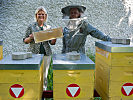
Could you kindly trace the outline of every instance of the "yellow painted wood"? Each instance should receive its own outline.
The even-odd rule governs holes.
[[[113,89],[117,92],[121,90],[121,86],[123,85],[120,85],[120,84],[128,82],[132,83],[133,81],[133,75],[132,75],[133,73],[129,71],[133,70],[129,67],[113,67],[107,75],[103,73],[107,71],[105,70],[106,71],[102,70],[104,71],[100,70],[101,65],[100,67],[99,65],[98,69],[96,66],[96,72],[95,83],[97,87],[95,88],[98,88],[99,86],[100,90],[101,90],[106,93],[106,94],[111,96],[111,97],[115,95],[116,97],[117,96],[121,96],[121,93],[114,93],[114,91],[109,91]],[[116,88],[120,87],[119,88],[119,89]],[[115,94],[113,95],[110,94]],[[106,77],[107,76],[109,77]]]
[[[132,67],[126,66],[128,67],[112,67],[110,70],[110,81],[119,82],[131,82],[129,81],[133,82],[133,67]]]
[[[102,89],[103,92],[108,92],[109,86],[109,77],[110,77],[109,73],[110,69],[109,71],[109,65],[105,63],[104,64],[102,60],[101,62],[101,60],[98,56],[95,64],[96,66],[95,65],[96,70],[95,77],[95,86],[97,86],[101,89],[100,90]]]
[[[95,88],[98,93],[102,99],[103,100],[109,100],[109,96],[108,98],[107,94],[105,94],[105,93],[101,87],[102,86],[98,86],[102,84],[100,84],[94,86],[96,87]],[[97,84],[97,82],[95,83]]]
[[[95,77],[95,86],[96,90],[98,87],[100,91],[105,92],[108,94],[109,90],[109,84],[108,79],[101,75],[101,77],[99,73],[99,75]]]
[[[68,99],[64,98],[60,99],[58,98],[53,99],[56,100],[94,100],[94,98],[66,98]]]
[[[110,93],[107,94],[107,93],[104,92],[103,89],[100,86],[96,85],[96,87],[95,87],[100,96],[102,97],[102,100],[132,100],[133,97],[133,95],[130,96],[125,96],[121,93],[121,87],[120,86],[121,84],[118,85],[117,83],[113,83],[113,86],[112,86],[113,88],[110,88],[111,89]],[[118,90],[118,89],[120,89]],[[117,94],[115,95],[115,94]],[[112,83],[111,83],[112,84]],[[119,92],[119,93],[118,93]],[[120,95],[119,95],[120,94]],[[117,95],[117,96],[116,96]]]
[[[72,99],[72,97],[69,97],[66,92],[66,89],[68,85],[73,84],[68,82],[70,81],[67,82],[69,83],[60,84],[56,83],[53,85],[54,91],[53,90],[54,95],[53,93],[54,99],[64,99],[62,98],[67,99],[65,98],[69,99]],[[93,96],[94,88],[94,84],[91,84],[87,83],[89,84],[85,83],[83,84],[77,83],[74,84],[80,85],[79,86],[81,90],[80,93],[77,97],[73,97],[76,99],[77,98],[82,98],[80,99],[84,98],[88,99],[86,98],[92,98]]]
[[[43,76],[43,69],[44,61],[43,61],[41,66],[40,69],[41,70],[0,70],[0,74],[1,78],[0,79],[0,83],[9,83],[16,82],[31,83],[39,83],[41,80]]]
[[[0,83],[8,83],[17,82],[32,83],[39,83],[41,81],[40,78],[41,77],[39,71],[40,70],[0,70],[0,74],[1,78],[0,79]]]
[[[112,55],[111,59],[112,61],[111,60],[112,66],[113,67],[118,66],[116,67],[120,66],[120,67],[124,66],[128,67],[127,66],[133,67],[133,53],[111,53],[111,57]]]
[[[8,100],[41,100],[43,91],[43,75],[44,59],[41,65],[40,70],[0,70],[0,77],[1,75],[0,80],[0,100],[5,100],[3,99]],[[24,95],[20,98],[18,98],[16,99],[9,94],[9,90],[12,85],[14,85],[15,84],[19,84],[23,86],[24,88]]]
[[[53,83],[67,83],[69,80],[70,84],[71,82],[82,83],[94,83],[94,70],[55,70],[53,71],[53,75],[54,79],[53,77]]]
[[[11,98],[13,99],[9,98],[5,97],[6,98],[3,97],[1,98],[0,99],[1,100],[41,100],[41,98],[30,98],[26,99],[28,98],[22,98],[24,99],[20,98]]]
[[[111,65],[111,60],[110,62],[111,58],[111,53],[100,48],[96,47],[96,53],[95,57],[96,55],[95,59],[97,62],[97,57],[98,57],[104,60],[104,62],[110,65]]]
[[[133,95],[127,96],[123,95],[121,91],[121,88],[123,84],[128,83],[126,82],[112,82],[112,81],[108,84],[110,85],[109,90],[109,95],[107,96],[111,97],[118,96],[122,98],[124,98],[124,97],[128,99],[131,98],[133,98]],[[131,83],[132,83],[132,81],[128,81]]]
[[[96,68],[97,73],[94,74],[98,75],[97,74],[99,75],[102,74],[100,75],[107,79],[109,79],[109,70],[110,72],[109,67],[111,67],[107,64],[102,62],[100,58],[96,57],[98,58],[95,65],[96,65],[95,70]],[[103,74],[103,72],[104,72],[104,73]]]
[[[96,48],[96,59],[97,61],[97,57],[101,58],[103,61],[109,65],[111,65],[111,67],[115,67],[118,66],[116,67],[121,66],[119,67],[124,66],[131,66],[132,68],[133,64],[133,53],[111,53],[97,47]]]
[[[100,95],[102,98],[102,100],[131,100],[129,99],[133,98],[133,94],[132,96],[124,96],[121,92],[121,87],[123,84],[128,82],[131,83],[133,82],[133,53],[110,53],[101,49],[97,47],[96,48],[96,57],[95,66],[96,70],[95,75],[95,87],[97,91]]]
[[[0,95],[1,98],[1,95],[6,95],[6,97],[11,97],[11,98],[13,97],[9,94],[9,90],[12,85],[17,84],[21,84],[19,85],[23,86],[24,90],[24,94],[22,98],[32,98],[39,97],[40,93],[39,95],[40,90],[40,86],[41,82],[40,84],[35,84],[29,83],[31,84],[17,83],[3,84],[5,83],[1,84],[0,85],[0,90],[1,88]],[[28,97],[28,95],[29,95],[29,96]]]
[[[111,100],[132,100],[133,98],[126,98],[116,97],[112,97],[108,99]]]
[[[53,73],[53,86],[54,100],[63,99],[61,100],[65,99],[63,100],[67,99],[70,100],[68,99],[76,100],[74,99],[78,100],[80,98],[82,100],[82,99],[87,100],[90,98],[93,98],[94,86],[94,70],[54,70]],[[79,95],[79,96],[73,98],[69,97],[66,93],[66,89],[68,85],[70,85],[71,84],[76,84],[80,86],[81,90],[80,94]]]
[[[0,46],[0,60],[3,59],[3,46]]]

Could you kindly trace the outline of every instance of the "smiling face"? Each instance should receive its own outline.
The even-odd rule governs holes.
[[[70,19],[77,18],[81,17],[80,16],[80,13],[78,9],[76,8],[71,8],[70,11]]]
[[[42,10],[39,10],[37,14],[36,13],[36,18],[37,22],[45,22],[47,18],[47,14]]]

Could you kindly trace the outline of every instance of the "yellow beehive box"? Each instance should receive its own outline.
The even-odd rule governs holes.
[[[3,59],[3,41],[0,41],[0,60]]]
[[[80,60],[72,61],[71,61],[66,58],[66,54],[58,54],[53,57],[53,94],[54,100],[91,100],[93,99],[94,85],[94,66],[95,64],[89,58],[82,54]]]
[[[133,46],[128,45],[114,44],[113,44],[110,42],[99,41],[101,42],[96,42],[96,65],[95,82],[95,87],[98,93],[99,93],[103,100],[132,100],[133,98],[132,92],[133,92],[133,55]]]
[[[32,58],[30,58],[23,60],[12,60],[11,56],[8,56],[1,60],[0,63],[0,96],[0,100],[40,100],[42,99],[43,87],[43,70],[44,62],[43,55],[38,54],[34,54]]]

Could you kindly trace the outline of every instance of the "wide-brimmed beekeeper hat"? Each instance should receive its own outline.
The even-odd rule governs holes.
[[[62,11],[63,15],[68,16],[70,15],[70,9],[72,8],[76,8],[82,13],[84,13],[86,9],[86,7],[78,5],[70,5],[68,6],[67,6],[63,8],[62,7],[61,13]]]

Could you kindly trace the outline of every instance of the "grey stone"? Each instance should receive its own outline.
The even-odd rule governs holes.
[[[130,39],[122,39],[118,38],[120,39],[116,38],[112,38],[111,42],[113,43],[111,44],[122,44],[129,45],[130,43]]]
[[[74,60],[72,61],[76,60],[80,60],[80,53],[78,53],[75,51],[67,53],[66,54],[66,58],[69,60]]]
[[[32,56],[32,52],[26,52],[27,54],[27,58],[31,58]]]
[[[27,57],[27,53],[21,52],[15,52],[13,53],[12,54],[12,59],[15,60],[20,60],[28,58]]]
[[[20,60],[27,59],[32,57],[32,52],[16,52],[12,53],[12,59],[15,60]]]

